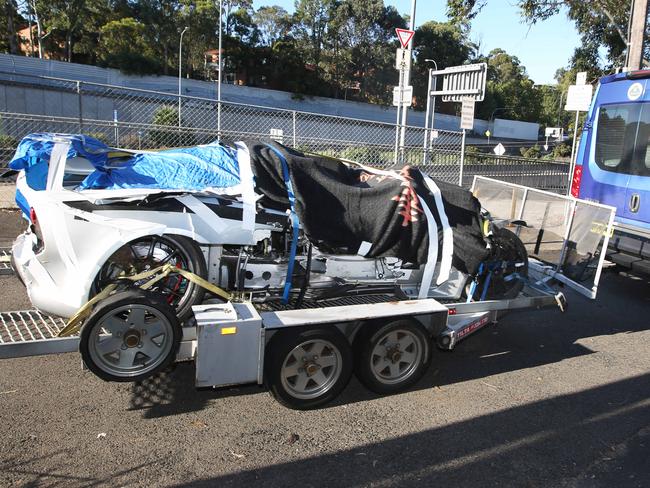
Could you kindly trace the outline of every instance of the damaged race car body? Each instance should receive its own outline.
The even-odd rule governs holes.
[[[380,170],[352,162],[305,154],[276,143],[238,142],[231,146],[216,144],[156,152],[135,152],[111,148],[85,135],[35,134],[24,138],[10,166],[19,171],[16,200],[29,224],[29,230],[18,237],[13,248],[13,264],[27,288],[33,305],[48,313],[68,318],[110,282],[167,264],[193,272],[224,289],[271,308],[279,304],[288,307],[340,296],[380,293],[386,289],[404,298],[481,299],[514,298],[521,290],[529,266],[525,247],[513,232],[493,225],[470,191],[430,178],[415,168]],[[205,291],[176,273],[155,284],[183,320],[191,316],[191,306],[201,302]]]

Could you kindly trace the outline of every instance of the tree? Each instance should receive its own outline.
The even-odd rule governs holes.
[[[478,61],[486,61],[488,65],[486,96],[484,101],[477,106],[478,116],[488,120],[499,115],[507,115],[508,119],[537,122],[540,110],[540,98],[525,70],[517,57],[510,55],[501,49],[493,49],[484,60],[479,57]]]
[[[388,103],[390,97],[390,86],[397,82],[397,73],[394,69],[394,50],[398,46],[394,27],[405,27],[405,22],[394,7],[384,5],[383,0],[343,0],[332,12],[324,44],[325,48],[321,64],[323,76],[335,86],[335,96],[346,96],[347,89],[352,88],[358,91],[358,98],[374,102]]]
[[[630,10],[630,0],[516,0],[515,4],[519,9],[523,20],[531,25],[559,14],[565,12],[569,19],[574,21],[577,29],[582,38],[583,45],[593,46],[606,49],[609,61],[613,65],[622,66],[627,40],[627,27]],[[447,0],[447,13],[453,21],[464,22],[473,19],[488,2],[488,0]]]
[[[146,28],[145,37],[160,60],[163,74],[169,74],[169,68],[175,65],[172,60],[178,48],[180,32],[184,27],[183,17],[180,13],[181,5],[177,0],[137,0],[134,11],[134,18]]]
[[[38,12],[45,28],[51,35],[55,45],[62,43],[64,46],[63,58],[70,62],[73,60],[73,55],[75,43],[81,36],[84,29],[93,13],[93,10],[97,9],[105,11],[104,4],[99,0],[35,0],[33,3],[38,6]]]
[[[427,63],[425,59],[433,59],[439,69],[463,64],[474,56],[476,47],[467,39],[467,31],[462,29],[456,24],[430,21],[417,28],[414,37],[415,64],[413,68],[412,83],[416,100],[416,107],[423,109],[426,105],[428,78],[428,69],[435,66]],[[437,111],[442,112],[453,113],[456,108],[453,104],[443,104],[437,107]]]
[[[312,63],[318,68],[321,58],[321,54],[327,29],[328,23],[336,6],[334,0],[296,0],[296,5],[294,16],[294,23],[295,37],[305,43],[306,62]]]
[[[291,17],[285,9],[276,5],[274,6],[264,6],[259,8],[253,16],[253,20],[259,31],[259,41],[262,46],[271,46],[277,41],[287,36],[291,27]]]
[[[6,24],[0,24],[0,33],[1,37],[0,44],[0,48],[6,51],[7,50],[12,54],[19,54],[18,43],[18,38],[16,33],[17,29],[16,26],[20,16],[18,12],[18,6],[15,0],[5,0],[4,5],[5,16],[7,20]]]
[[[132,18],[124,18],[119,20],[109,22],[100,29],[100,41],[97,48],[99,62],[106,66],[117,68],[127,73],[144,74],[158,73],[160,66],[150,45],[146,38],[146,27]]]

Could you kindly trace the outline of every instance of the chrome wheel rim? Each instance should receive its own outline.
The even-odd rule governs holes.
[[[156,308],[139,304],[133,304],[120,307],[107,313],[100,318],[90,334],[88,347],[90,358],[103,371],[117,377],[131,377],[144,374],[155,369],[167,358],[173,347],[174,336],[173,326],[165,316]]]
[[[419,337],[410,330],[396,329],[385,334],[377,341],[370,356],[370,367],[373,374],[378,381],[383,384],[396,384],[405,381],[414,374],[422,360],[423,346]]]
[[[292,349],[284,359],[280,373],[281,382],[284,389],[293,397],[306,400],[316,398],[328,392],[334,385],[340,377],[342,368],[342,355],[338,348],[329,341],[322,339],[316,339],[303,342]]]

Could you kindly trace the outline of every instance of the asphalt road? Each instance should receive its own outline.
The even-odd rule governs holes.
[[[26,486],[437,486],[650,487],[650,282],[608,273],[596,303],[568,293],[570,308],[565,314],[552,310],[513,313],[460,344],[454,352],[438,352],[426,377],[409,392],[384,398],[367,392],[354,379],[334,405],[316,411],[298,412],[283,408],[258,386],[202,391],[193,389],[193,367],[187,363],[142,384],[110,384],[82,371],[78,354],[0,360],[0,486]],[[16,310],[30,305],[15,277],[0,277],[1,310]],[[0,245],[20,228],[15,213],[0,213]]]

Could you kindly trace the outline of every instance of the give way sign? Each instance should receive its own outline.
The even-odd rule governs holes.
[[[399,28],[395,28],[399,40],[401,44],[403,49],[408,49],[409,44],[415,32],[412,30],[403,29]]]

